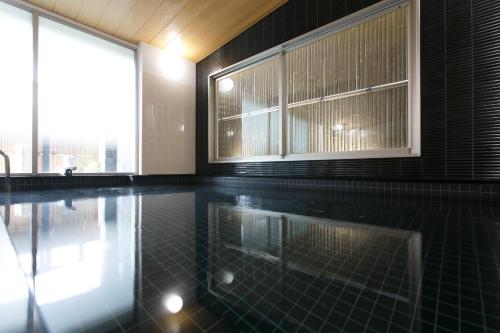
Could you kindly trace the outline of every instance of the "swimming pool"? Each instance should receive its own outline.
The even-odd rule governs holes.
[[[252,332],[378,332],[397,331],[426,332],[435,328],[450,332],[495,330],[500,328],[500,242],[500,212],[494,204],[474,206],[436,200],[418,200],[392,196],[360,195],[355,193],[270,191],[192,185],[161,187],[133,187],[13,193],[1,212],[6,228],[0,229],[4,247],[7,231],[16,254],[4,252],[3,258],[17,257],[19,270],[25,275],[28,288],[15,294],[5,281],[1,284],[11,294],[0,293],[0,312],[10,311],[9,319],[0,324],[0,330],[65,332],[80,331],[102,332],[129,331],[160,332]]]

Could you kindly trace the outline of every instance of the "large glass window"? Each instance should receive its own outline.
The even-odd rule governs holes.
[[[289,154],[314,153],[402,148],[407,147],[407,78],[407,7],[405,6],[389,13],[330,36],[287,53],[288,103],[287,115],[288,129],[288,150]]]
[[[76,173],[122,172],[127,173],[135,171],[136,149],[136,78],[135,51],[39,15],[36,10],[28,11],[0,2],[0,42],[4,47],[0,53],[0,148],[10,156],[12,173],[60,173],[69,167],[77,167]],[[0,173],[5,172],[4,163],[0,160]]]
[[[0,1],[0,43],[2,47],[0,54],[0,148],[10,156],[11,164],[11,172],[20,173],[26,173],[31,171],[32,122],[33,58],[33,45],[32,18],[31,13],[5,4]],[[0,163],[0,173],[4,172],[3,159]]]
[[[134,172],[135,79],[134,51],[47,19],[41,18],[39,32],[39,148],[38,168],[40,172],[61,172],[65,167],[77,166],[76,172]]]
[[[216,97],[217,121],[218,153],[219,158],[260,156],[269,155],[277,155],[279,151],[278,73],[278,60],[274,59],[216,80],[217,99]]]
[[[216,127],[211,161],[257,160],[266,155],[275,155],[276,159],[317,159],[409,156],[419,153],[419,134],[417,124],[414,131],[411,126],[419,123],[418,56],[418,0],[395,2],[393,8],[377,4],[373,6],[374,14],[367,15],[368,9],[340,22],[292,42],[287,43],[264,56],[271,57],[268,61],[262,60],[256,65],[224,70],[212,77],[215,105],[213,109]],[[268,157],[262,160],[274,160]]]

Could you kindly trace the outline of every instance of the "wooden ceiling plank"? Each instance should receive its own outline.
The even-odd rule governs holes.
[[[31,3],[47,10],[53,11],[55,6],[56,0],[30,0],[29,2]]]
[[[163,27],[166,24],[172,20],[172,18],[188,4],[189,0],[169,0],[164,2],[160,8],[156,11],[137,33],[133,38],[136,40],[147,41],[151,40]]]
[[[111,1],[112,0],[86,0],[81,8],[79,13],[76,18],[76,20],[82,23],[94,28],[100,20],[103,15],[107,9]]]
[[[84,0],[57,0],[54,9],[55,12],[61,15],[71,19],[75,19],[79,12],[84,2]]]
[[[223,0],[216,0],[196,17],[179,35],[182,41],[183,47],[184,45],[183,56],[192,53],[192,49],[196,48],[196,43],[208,36],[206,35],[213,33],[208,28],[212,25],[223,24],[219,21],[224,17],[224,21],[236,11],[247,0],[234,0],[229,3]],[[168,43],[167,45],[163,45],[163,47],[168,47]]]
[[[127,17],[137,4],[139,0],[112,0],[112,1],[96,26],[97,29],[105,32],[111,34],[115,32],[120,25]]]
[[[162,48],[177,35],[181,35],[186,28],[188,26],[204,11],[217,0],[191,0],[170,22],[166,23],[164,27],[151,39],[148,42],[153,45]]]
[[[127,17],[120,25],[115,32],[115,36],[122,38],[131,42],[136,43],[140,41],[133,38],[136,34],[159,7],[163,4],[164,0],[140,0]]]
[[[284,2],[284,0],[274,0],[232,1],[230,5],[225,1],[218,0],[209,8],[200,14],[193,23],[182,32],[181,36],[182,40],[185,45],[184,56],[193,61],[198,61],[211,52],[239,34],[249,26]]]
[[[197,62],[228,42],[262,18],[286,2],[283,0],[268,1],[264,0],[253,0],[251,3],[247,1],[242,9],[234,13],[231,17],[227,17],[223,24],[213,24],[206,29],[211,32],[210,36],[194,41],[192,51],[186,55],[191,61]]]

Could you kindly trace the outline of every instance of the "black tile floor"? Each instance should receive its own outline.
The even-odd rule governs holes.
[[[420,201],[392,196],[373,196],[339,193],[300,193],[230,189],[214,187],[148,187],[101,190],[80,190],[13,194],[9,210],[7,228],[42,320],[43,328],[27,328],[23,331],[157,332],[500,332],[500,211],[494,203],[480,204],[457,200],[444,203],[438,198]],[[0,311],[12,305],[0,297]],[[18,316],[29,316],[21,311]]]

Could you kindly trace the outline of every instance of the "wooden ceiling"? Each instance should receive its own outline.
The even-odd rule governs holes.
[[[288,0],[25,0],[35,5],[132,43],[145,42],[161,48],[174,48],[187,59],[197,62],[236,36],[264,16]]]

